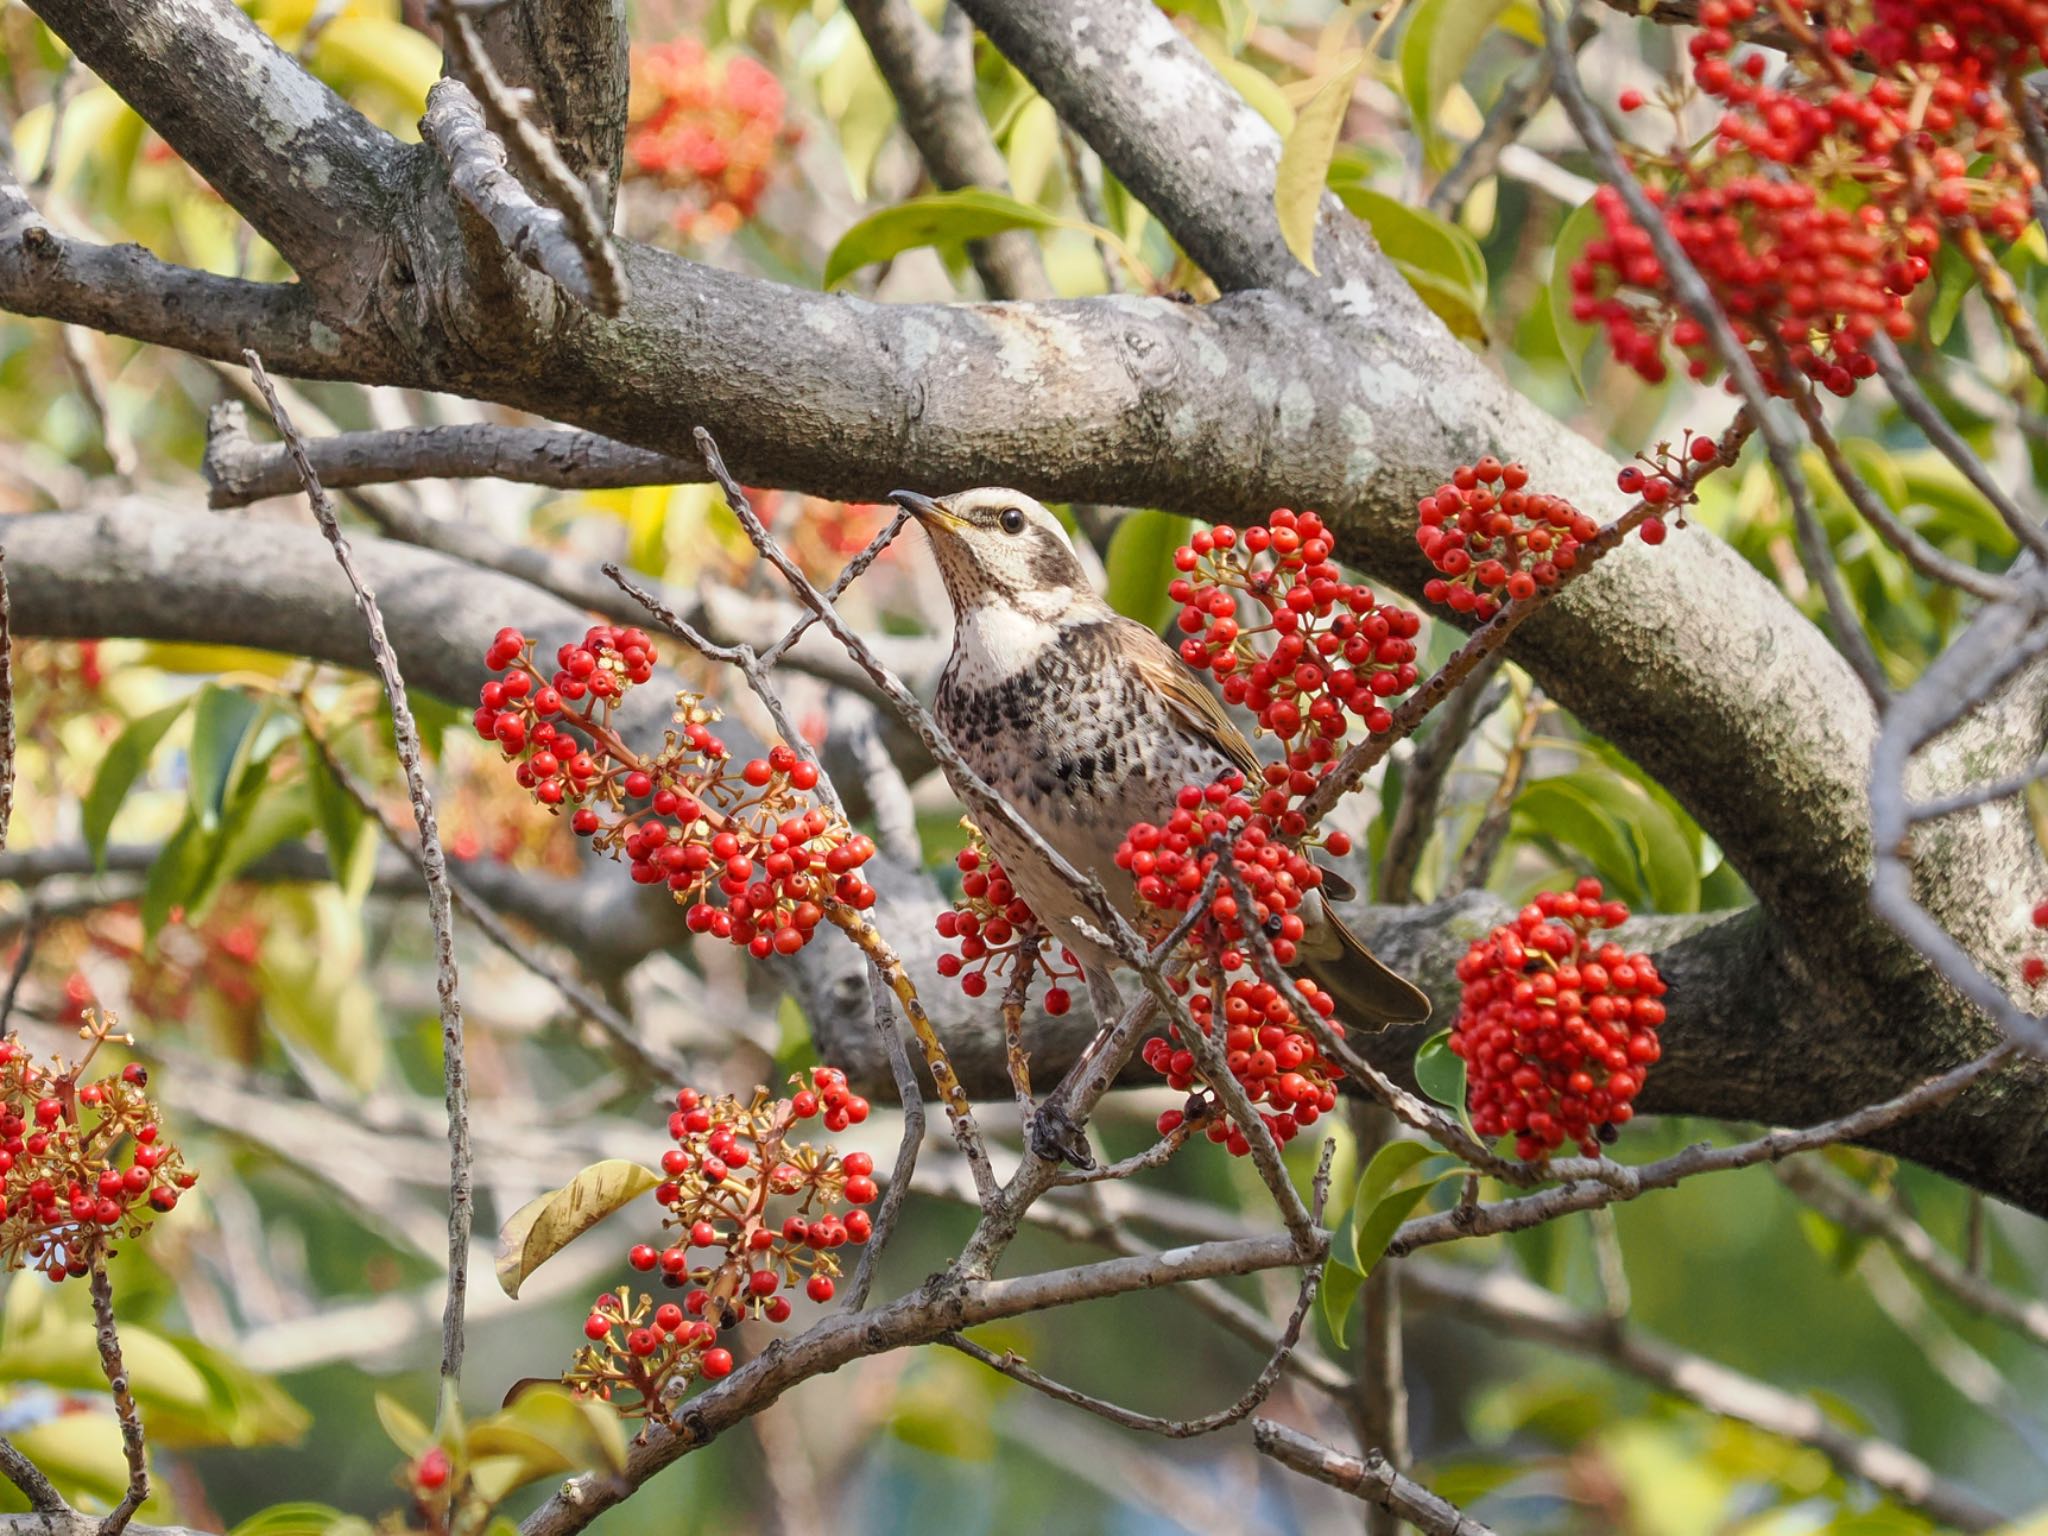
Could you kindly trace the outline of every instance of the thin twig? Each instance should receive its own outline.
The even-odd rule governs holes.
[[[1505,86],[1478,132],[1432,190],[1426,204],[1429,211],[1445,219],[1453,218],[1475,188],[1496,171],[1503,151],[1515,141],[1551,98],[1553,67],[1547,54],[1539,54],[1521,74]],[[1570,41],[1574,54],[1600,30],[1590,15],[1575,9],[1570,24]]]
[[[492,944],[534,975],[547,982],[574,1009],[599,1027],[605,1035],[656,1082],[679,1086],[688,1080],[688,1064],[650,1048],[633,1022],[587,986],[540,955],[453,867],[446,872],[453,901]],[[302,711],[301,716],[308,738],[330,776],[399,853],[419,869],[422,865],[419,844],[388,817],[372,793]]]
[[[151,1491],[144,1430],[122,1354],[114,1310],[111,1282],[103,1258],[94,1258],[89,1283],[95,1320],[98,1353],[109,1385],[120,1429],[123,1451],[130,1475],[123,1497],[99,1527],[98,1536],[119,1536]]]
[[[1511,827],[1512,812],[1535,735],[1547,711],[1547,702],[1539,689],[1532,685],[1522,702],[1522,711],[1493,789],[1447,885],[1448,895],[1479,887],[1483,887]]]
[[[1362,1460],[1269,1419],[1254,1420],[1254,1447],[1281,1464],[1360,1499],[1389,1508],[1429,1536],[1493,1536],[1491,1529],[1459,1511],[1454,1505],[1393,1469],[1377,1451],[1369,1451]]]
[[[2008,1061],[2019,1047],[2009,1039],[1987,1054],[1920,1083],[1894,1097],[1804,1129],[1774,1131],[1746,1142],[1718,1148],[1701,1143],[1653,1163],[1637,1165],[1582,1158],[1557,1160],[1548,1167],[1549,1175],[1561,1181],[1556,1187],[1496,1203],[1466,1205],[1408,1221],[1398,1229],[1386,1252],[1396,1258],[1433,1244],[1529,1228],[1574,1211],[1593,1209],[1673,1186],[1688,1178],[1779,1161],[1795,1154],[1873,1134],[1919,1112],[1943,1105]]]
[[[2010,579],[1981,571],[1940,551],[1898,518],[1854,468],[1830,430],[1814,389],[1792,385],[1792,399],[1811,439],[1821,453],[1835,479],[1865,522],[1921,575],[1991,601],[2003,600],[2015,594],[2018,586]]]
[[[1846,1476],[1855,1477],[1950,1526],[1975,1533],[2002,1524],[2000,1516],[1973,1493],[1937,1475],[1925,1463],[1895,1445],[1848,1429],[1814,1402],[1616,1323],[1606,1315],[1577,1311],[1556,1294],[1505,1271],[1479,1271],[1460,1265],[1425,1262],[1402,1266],[1403,1282],[1414,1300],[1506,1334],[1601,1359],[1711,1413],[1817,1449]]]
[[[386,633],[381,609],[356,567],[332,503],[305,453],[305,447],[256,351],[245,350],[244,361],[298,467],[312,512],[351,586],[368,634],[369,647],[392,714],[397,755],[404,773],[419,838],[420,863],[434,932],[450,1160],[448,1232],[449,1283],[440,1374],[448,1382],[459,1381],[464,1347],[464,1316],[472,1216],[472,1170],[463,1015],[458,994],[450,883],[432,795],[423,770],[421,743],[398,662]]]
[[[1877,364],[1879,374],[1902,413],[1918,427],[1932,446],[1982,495],[2019,542],[2039,559],[2048,560],[2048,529],[2026,514],[1993,476],[1976,451],[1970,447],[1920,387],[1892,340],[1880,329],[1866,347]]]
[[[892,1009],[893,996],[880,972],[871,965],[868,976],[871,1017],[883,1043],[899,1099],[903,1126],[889,1184],[875,1215],[872,1235],[862,1251],[842,1307],[847,1311],[860,1311],[866,1304],[881,1257],[897,1227],[925,1137],[926,1115],[920,1087]]]
[[[1768,393],[1754,363],[1704,279],[1620,153],[1603,118],[1587,97],[1563,30],[1547,6],[1541,12],[1546,44],[1553,67],[1553,88],[1581,138],[1655,250],[1680,305],[1704,328],[1716,353],[1762,435],[1771,463],[1792,507],[1802,564],[1825,598],[1838,648],[1874,701],[1882,702],[1889,694],[1887,679],[1842,582],[1818,519],[1793,440],[1770,411]]]
[[[1778,1165],[1773,1171],[1793,1194],[1836,1225],[1883,1240],[1941,1288],[1975,1311],[2023,1334],[2036,1344],[2048,1346],[2048,1302],[2012,1294],[1986,1280],[1948,1253],[1923,1226],[1901,1211],[1877,1201],[1815,1159],[1803,1158]]]
[[[995,1353],[957,1333],[945,1334],[939,1341],[1052,1398],[1083,1409],[1124,1427],[1175,1439],[1196,1438],[1240,1422],[1262,1405],[1273,1389],[1297,1343],[1320,1286],[1321,1266],[1314,1263],[1305,1265],[1296,1303],[1265,1366],[1244,1393],[1230,1406],[1196,1419],[1175,1419],[1141,1413],[1066,1386],[1031,1369],[1013,1351]],[[1312,1219],[1322,1221],[1335,1142],[1324,1142],[1311,1204]]]
[[[0,994],[0,1035],[4,1035],[13,1014],[23,982],[31,966],[41,935],[43,923],[43,906],[40,893],[32,890],[29,895],[20,946],[9,972],[4,992]]]
[[[1436,727],[1420,741],[1408,763],[1377,870],[1380,900],[1401,906],[1414,901],[1414,880],[1424,851],[1436,823],[1444,787],[1474,726],[1489,715],[1505,694],[1493,688],[1494,676],[1505,658],[1497,651],[1453,691],[1439,710]]]
[[[1059,136],[1072,190],[1083,216],[1094,229],[1098,231],[1107,227],[1107,217],[1101,197],[1087,177],[1082,141],[1064,122],[1059,125]],[[1122,261],[1098,232],[1093,240],[1109,294],[1120,294],[1127,291]]]
[[[5,1437],[0,1435],[0,1471],[27,1500],[32,1510],[43,1514],[65,1515],[71,1512],[62,1496],[39,1467]]]

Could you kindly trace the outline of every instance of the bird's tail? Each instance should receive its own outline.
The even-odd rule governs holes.
[[[1392,1024],[1419,1022],[1429,1017],[1432,1005],[1427,995],[1372,954],[1327,905],[1303,947],[1301,963],[1295,968],[1334,996],[1338,1019],[1355,1032],[1377,1032]]]

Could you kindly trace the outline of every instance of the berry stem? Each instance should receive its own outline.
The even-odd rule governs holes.
[[[944,1103],[954,1137],[973,1169],[978,1190],[985,1203],[999,1193],[972,1107],[938,1035],[899,956],[875,926],[857,910],[834,899],[824,903],[825,918],[841,929],[874,965],[902,1007],[923,1052],[927,1067]]]

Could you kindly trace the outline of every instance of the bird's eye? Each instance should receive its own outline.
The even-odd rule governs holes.
[[[1014,535],[1021,532],[1025,525],[1026,519],[1021,509],[1014,507],[1003,509],[999,517],[999,523],[1004,532]]]

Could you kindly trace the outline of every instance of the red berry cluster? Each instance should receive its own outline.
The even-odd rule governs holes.
[[[1061,945],[1057,963],[1047,952],[1054,940],[1037,931],[1031,909],[1015,891],[1001,865],[988,850],[979,830],[970,827],[972,839],[955,860],[963,876],[961,893],[953,907],[939,914],[935,925],[941,937],[956,944],[957,951],[940,954],[936,963],[940,976],[957,979],[967,996],[979,998],[987,992],[991,975],[1001,977],[1019,962],[1036,966],[1050,983],[1043,999],[1046,1012],[1056,1016],[1068,1012],[1073,996],[1064,983],[1080,978],[1080,967],[1071,952]]]
[[[196,1180],[177,1148],[163,1139],[160,1114],[147,1093],[148,1071],[133,1062],[116,1074],[86,1083],[79,1080],[100,1045],[113,1036],[111,1016],[90,1013],[79,1035],[89,1043],[80,1062],[40,1064],[13,1036],[0,1041],[0,1255],[9,1269],[36,1268],[54,1282],[85,1276],[119,1236],[138,1237],[155,1215],[170,1211]]]
[[[1277,787],[1269,787],[1257,805],[1247,798],[1243,776],[1235,771],[1214,785],[1181,789],[1175,812],[1165,825],[1137,824],[1119,848],[1115,862],[1133,875],[1141,902],[1177,918],[1202,899],[1219,858],[1228,856],[1253,905],[1247,912],[1232,885],[1218,881],[1190,938],[1198,958],[1190,977],[1177,982],[1196,1024],[1211,1035],[1222,1019],[1226,1064],[1254,1104],[1271,1105],[1268,1126],[1283,1143],[1333,1107],[1340,1068],[1323,1058],[1297,1011],[1310,1008],[1340,1035],[1332,998],[1306,979],[1296,981],[1293,999],[1257,974],[1249,951],[1253,928],[1268,938],[1275,961],[1292,964],[1305,929],[1299,908],[1324,877],[1305,851],[1306,824]],[[1176,1028],[1145,1043],[1142,1058],[1179,1090],[1194,1087],[1197,1062]],[[1206,1127],[1209,1137],[1241,1156],[1250,1149],[1242,1128],[1217,1117]],[[1351,848],[1347,834],[1331,830],[1321,845],[1339,857]],[[1160,1118],[1160,1133],[1171,1134],[1189,1116],[1170,1110]]]
[[[1504,464],[1490,454],[1471,466],[1458,466],[1447,483],[1418,503],[1417,543],[1441,576],[1425,584],[1424,597],[1485,621],[1506,601],[1532,597],[1539,588],[1551,587],[1576,566],[1580,546],[1598,533],[1599,523],[1562,498],[1527,490],[1528,472],[1520,463]]]
[[[1758,17],[1758,0],[1704,0],[1690,47],[1693,82],[1725,108],[1704,155],[1683,146],[1665,158],[1638,157],[1651,195],[1775,393],[1790,391],[1783,363],[1839,396],[1876,371],[1866,346],[1881,330],[1902,341],[1915,327],[1904,301],[1928,278],[1943,224],[2015,239],[2028,222],[2027,190],[2038,176],[2023,152],[2002,88],[2041,59],[2041,6],[2026,0],[1960,5],[1919,0],[1879,0],[1862,26],[1849,0],[1774,7],[1767,18],[1793,32],[1794,49],[1775,79],[1766,53],[1741,48],[1736,29]],[[1653,383],[1665,377],[1664,343],[1686,355],[1691,376],[1705,379],[1718,368],[1702,326],[1679,310],[1662,265],[1616,189],[1594,196],[1606,233],[1589,244],[1570,270],[1576,318],[1605,326],[1615,356]],[[1640,92],[1622,97],[1624,111],[1642,106]]]
[[[686,234],[698,239],[730,234],[754,214],[781,154],[801,137],[800,129],[785,121],[785,95],[779,82],[762,64],[742,54],[716,65],[698,40],[687,38],[634,50],[626,159],[628,176],[653,179],[682,194],[673,221]]]
[[[875,844],[807,798],[818,782],[818,769],[785,745],[738,766],[708,726],[718,717],[694,694],[678,693],[675,723],[660,752],[648,758],[627,747],[610,726],[611,709],[630,687],[652,677],[655,650],[643,631],[594,626],[581,645],[563,645],[552,681],[543,681],[533,663],[530,642],[513,628],[500,631],[486,657],[490,668],[508,675],[484,685],[475,729],[519,763],[514,777],[545,806],[572,806],[571,827],[601,850],[626,858],[636,883],[665,885],[687,912],[688,927],[746,948],[758,958],[798,951],[836,908],[862,911],[874,905],[875,893],[855,872],[875,854]]]
[[[2021,962],[2021,976],[2026,985],[2036,988],[2048,979],[2048,959],[2037,953],[2024,956]],[[2048,930],[2048,900],[2035,905],[2032,915],[2033,924],[2038,929]]]
[[[1348,582],[1333,560],[1333,538],[1317,513],[1280,509],[1245,531],[1222,523],[1197,534],[1177,552],[1169,596],[1180,605],[1181,657],[1190,667],[1213,674],[1227,701],[1252,711],[1261,726],[1288,744],[1287,761],[1268,770],[1269,783],[1300,796],[1312,791],[1314,775],[1333,760],[1349,714],[1375,733],[1391,727],[1390,701],[1415,685],[1418,616],[1391,603],[1378,603],[1370,589]],[[1248,618],[1240,615],[1240,593],[1253,611]]]
[[[787,1293],[798,1289],[819,1305],[832,1300],[840,1271],[836,1249],[867,1242],[873,1229],[866,1207],[878,1197],[872,1156],[789,1144],[791,1131],[813,1117],[834,1133],[865,1120],[870,1109],[835,1068],[819,1067],[788,1098],[777,1100],[758,1088],[749,1102],[680,1090],[667,1128],[675,1145],[662,1156],[664,1180],[655,1193],[678,1237],[672,1245],[636,1244],[626,1255],[633,1269],[658,1274],[663,1288],[683,1292],[680,1302],[656,1303],[625,1288],[599,1296],[585,1324],[586,1340],[564,1381],[612,1400],[621,1387],[636,1395],[624,1412],[666,1420],[670,1406],[692,1379],[720,1379],[734,1368],[731,1352],[715,1344],[720,1332],[751,1316],[780,1324],[793,1313]]]
[[[1594,945],[1593,930],[1615,928],[1629,917],[1625,904],[1603,898],[1600,881],[1585,878],[1571,892],[1540,894],[1514,921],[1472,944],[1456,971],[1465,988],[1448,1046],[1466,1063],[1472,1127],[1485,1138],[1513,1133],[1520,1158],[1539,1161],[1570,1140],[1590,1157],[1629,1119],[1649,1066],[1662,1054],[1657,1032],[1665,1017],[1664,984],[1648,955],[1628,953],[1612,941]]]

